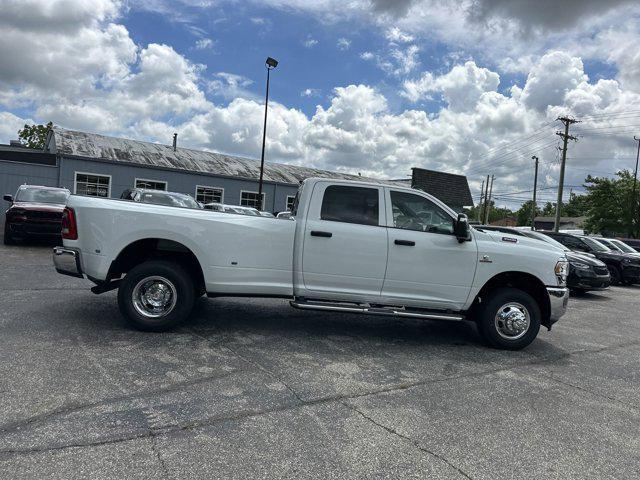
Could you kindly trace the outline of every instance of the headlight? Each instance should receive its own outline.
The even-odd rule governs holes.
[[[630,264],[633,263],[631,259],[629,258],[623,258],[622,261],[622,263],[626,264]]]
[[[554,269],[557,280],[559,286],[564,286],[566,283],[569,268],[568,267],[568,262],[565,260],[559,260],[556,264]]]
[[[572,262],[571,265],[573,267],[580,270],[588,270],[591,268],[590,265],[584,263],[576,262]]]

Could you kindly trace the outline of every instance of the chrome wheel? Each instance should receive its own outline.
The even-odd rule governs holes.
[[[529,329],[531,321],[529,312],[523,305],[515,302],[510,302],[499,308],[495,317],[495,326],[498,333],[502,338],[509,340],[516,340],[524,336]]]
[[[141,315],[148,318],[160,318],[169,314],[175,308],[177,301],[177,292],[173,283],[166,278],[161,276],[151,276],[143,279],[135,286],[132,292],[132,302],[136,311]]]

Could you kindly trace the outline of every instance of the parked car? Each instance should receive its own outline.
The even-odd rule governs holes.
[[[624,238],[620,238],[616,240],[618,240],[624,243],[632,248],[636,251],[640,252],[640,239]]]
[[[605,263],[599,260],[592,254],[573,251],[552,238],[539,232],[528,230],[522,230],[508,227],[494,226],[479,226],[473,228],[479,228],[489,231],[494,231],[517,236],[530,238],[542,241],[565,252],[566,257],[569,262],[569,274],[567,280],[567,286],[574,292],[581,293],[593,290],[603,290],[609,288],[611,281],[610,274]]]
[[[599,238],[598,236],[597,240],[602,243],[613,251],[616,251],[633,257],[640,258],[640,252],[635,251],[633,248],[621,241],[615,239]]]
[[[142,203],[147,203],[152,204],[183,208],[201,209],[204,207],[192,197],[186,194],[175,192],[170,192],[162,190],[158,190],[138,188],[134,188],[124,190],[120,198],[126,200]]]
[[[267,215],[261,215],[263,213],[254,208],[242,206],[222,204],[218,203],[209,203],[204,205],[204,209],[222,212],[253,216],[272,216],[271,214]],[[270,212],[263,212],[267,214]]]
[[[620,252],[615,252],[592,237],[545,231],[543,233],[561,243],[573,251],[591,253],[597,258],[606,264],[611,276],[611,283],[615,285],[622,284],[627,284],[640,283],[640,259],[631,256]]]
[[[70,193],[68,189],[43,186],[27,185],[21,185],[14,196],[6,194],[3,199],[11,204],[5,215],[4,238],[4,245],[10,245],[15,244],[17,240],[25,240],[37,238],[61,239],[61,220],[66,201]]]
[[[203,205],[203,209],[215,211],[224,212],[224,205],[220,203],[214,202],[210,202],[212,203],[207,203]]]
[[[541,324],[549,329],[566,311],[569,294],[566,285],[569,265],[563,252],[531,239],[522,242],[500,241],[484,231],[470,229],[465,215],[457,214],[430,194],[408,188],[386,186],[375,183],[308,178],[300,186],[295,222],[273,221],[254,216],[238,223],[231,215],[212,215],[208,212],[194,212],[187,218],[176,210],[160,206],[126,205],[116,200],[70,196],[63,218],[64,247],[54,248],[53,259],[57,272],[92,279],[94,294],[118,288],[119,310],[132,325],[143,330],[164,331],[188,318],[197,296],[263,296],[288,298],[296,309],[361,313],[450,321],[474,320],[482,337],[493,347],[515,350],[529,345],[537,336]],[[101,246],[100,256],[94,254],[95,244]],[[429,223],[425,221],[424,211],[431,211]],[[117,218],[118,229],[111,228]]]

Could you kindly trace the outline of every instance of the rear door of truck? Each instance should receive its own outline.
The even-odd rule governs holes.
[[[341,185],[334,182],[317,182],[314,186],[304,229],[302,263],[303,279],[306,290],[313,292],[321,292],[349,296],[353,295],[376,297],[380,296],[384,279],[387,260],[387,232],[384,226],[385,214],[384,188],[375,186]]]

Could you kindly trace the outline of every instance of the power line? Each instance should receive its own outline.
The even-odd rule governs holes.
[[[520,158],[520,156],[515,156],[519,153],[523,156],[533,152],[536,152],[548,149],[556,144],[555,140],[546,144],[534,147],[533,145],[543,140],[539,140],[526,145],[518,149],[489,158],[490,161],[482,163],[479,165],[474,165],[474,168],[466,172],[467,175],[471,175],[491,167],[499,166]]]
[[[547,133],[543,132],[544,128],[553,124],[553,122],[546,122],[540,126],[540,127],[527,137],[522,138],[505,143],[507,144],[498,145],[487,150],[486,154],[494,150],[508,148],[520,142],[525,141],[529,139],[542,133]]]

